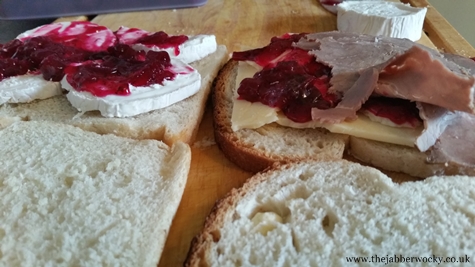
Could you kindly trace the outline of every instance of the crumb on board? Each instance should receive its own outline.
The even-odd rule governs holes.
[[[206,148],[216,144],[216,143],[213,137],[211,137],[207,136],[198,141],[194,142],[192,146],[196,148]]]

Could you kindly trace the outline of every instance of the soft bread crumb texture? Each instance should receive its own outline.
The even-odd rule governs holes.
[[[159,141],[140,141],[108,135],[103,136],[81,130],[75,127],[44,122],[18,122],[0,131],[0,153],[2,160],[0,167],[0,260],[0,266],[157,266],[168,231],[182,195],[189,169],[190,157],[189,147],[181,142],[171,148]]]
[[[376,169],[341,160],[333,162],[308,162],[290,165],[254,176],[240,189],[234,191],[217,205],[210,216],[201,235],[195,240],[187,262],[188,266],[356,266],[347,262],[346,257],[364,257],[393,255],[416,256],[449,256],[472,255],[475,250],[475,181],[472,176],[432,177],[420,182],[409,182],[398,185]],[[428,264],[411,262],[410,266],[423,266]],[[373,266],[373,262],[361,266]]]

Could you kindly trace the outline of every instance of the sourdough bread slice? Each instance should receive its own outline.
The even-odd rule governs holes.
[[[68,125],[46,122],[17,122],[0,131],[0,155],[2,163],[0,169],[0,266],[157,266],[168,232],[182,196],[190,167],[191,153],[188,145],[178,141],[171,148],[156,140],[136,140],[109,135],[100,135]]]
[[[466,176],[431,177],[423,181],[396,184],[377,169],[342,160],[330,162],[303,162],[285,165],[256,175],[247,181],[242,188],[235,189],[217,203],[209,216],[201,233],[194,239],[185,266],[359,266],[360,263],[350,262],[356,257],[364,257],[369,262],[363,266],[386,265],[390,256],[395,263],[395,256],[404,258],[406,266],[428,266],[435,263],[427,263],[428,257],[461,257],[473,255],[475,248],[475,215],[473,211],[475,206],[475,178]],[[457,262],[450,266],[462,266],[467,263]],[[405,257],[419,257],[409,261]]]
[[[214,53],[199,61],[190,64],[201,74],[201,88],[198,93],[184,100],[165,108],[153,111],[128,118],[110,118],[102,117],[98,111],[87,112],[81,115],[69,102],[65,96],[58,96],[44,100],[39,100],[26,104],[5,104],[0,107],[0,127],[4,127],[15,121],[25,120],[42,121],[53,121],[73,125],[88,131],[92,131],[102,134],[114,134],[119,136],[137,139],[154,139],[161,140],[169,145],[177,141],[188,143],[192,142],[200,124],[211,88],[212,83],[219,70],[228,58],[226,47],[221,45]]]
[[[384,170],[404,173],[416,177],[424,178],[435,175],[475,175],[475,170],[470,166],[464,166],[447,163],[428,163],[427,159],[430,155],[419,151],[415,148],[392,144],[375,141],[351,136],[350,139],[348,153],[357,159],[367,164]]]
[[[238,67],[237,61],[230,60],[221,70],[216,79],[215,86],[212,94],[215,140],[227,158],[246,171],[257,172],[262,170],[277,163],[302,160],[303,159],[341,159],[344,151],[347,140],[347,136],[329,133],[326,129],[299,129],[284,127],[274,123],[266,125],[257,129],[242,129],[234,132],[231,127],[231,118],[233,106],[233,100],[234,91],[237,89],[235,85]]]

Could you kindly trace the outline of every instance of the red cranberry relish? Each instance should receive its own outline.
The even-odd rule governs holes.
[[[46,80],[59,81],[63,78],[64,67],[74,62],[79,62],[93,58],[96,53],[87,51],[71,46],[66,46],[55,42],[49,37],[39,36],[22,41],[15,39],[7,43],[0,48],[0,81],[6,78],[14,76],[21,75],[28,73],[41,73]]]
[[[163,51],[149,51],[146,53],[143,51],[136,51],[129,46],[124,44],[120,44],[109,48],[107,55],[97,60],[93,60],[79,64],[73,64],[67,67],[65,71],[67,81],[78,91],[87,91],[96,96],[101,97],[113,94],[120,95],[130,95],[129,85],[138,86],[145,86],[153,84],[163,84],[163,80],[173,80],[176,74],[169,69],[171,65],[168,53]]]
[[[108,29],[107,27],[98,25],[87,21],[71,21],[73,22],[61,23],[55,23],[44,25],[30,31],[25,35],[21,34],[19,38],[22,42],[32,37],[46,36],[50,38],[53,42],[75,47],[79,49],[90,51],[104,51],[109,47],[113,45],[117,42],[117,39],[113,32]]]
[[[370,112],[376,116],[388,119],[395,124],[400,125],[407,123],[411,126],[415,127],[419,126],[422,122],[419,115],[419,111],[416,106],[416,103],[408,100],[395,98],[379,97],[371,97],[363,104],[362,109]]]
[[[179,46],[188,40],[188,37],[184,35],[173,36],[169,36],[169,35],[162,31],[161,31],[148,35],[147,35],[140,38],[136,41],[136,43],[140,43],[146,45],[151,45],[156,46],[160,48],[174,48],[174,54],[177,55],[180,53]]]
[[[311,108],[327,109],[335,107],[341,99],[340,95],[328,93],[329,83],[331,76],[331,68],[315,61],[315,57],[311,55],[306,51],[292,46],[292,44],[300,39],[305,34],[295,34],[293,35],[286,35],[272,38],[271,42],[267,47],[241,52],[234,52],[232,58],[241,61],[249,60],[255,62],[264,68],[255,74],[253,78],[247,78],[242,81],[238,90],[239,98],[252,102],[260,102],[269,106],[278,108],[290,119],[296,122],[306,122],[311,121]]]

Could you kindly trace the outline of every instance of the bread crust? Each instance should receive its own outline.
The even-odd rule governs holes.
[[[278,153],[261,146],[257,146],[253,143],[243,139],[241,134],[245,131],[257,133],[259,129],[254,130],[248,129],[241,130],[234,132],[231,127],[232,100],[229,96],[229,92],[235,90],[235,83],[238,67],[238,62],[231,59],[224,66],[220,71],[215,81],[212,92],[213,120],[214,133],[216,142],[219,147],[227,158],[241,168],[247,171],[255,173],[263,170],[276,164],[307,159],[341,159],[344,153],[345,146],[348,140],[347,136],[337,134],[333,134],[324,129],[297,129],[284,127],[276,124],[272,124],[260,127],[267,132],[271,132],[279,134],[278,130],[284,131],[288,134],[296,134],[297,138],[304,135],[316,139],[324,139],[324,144],[315,145],[311,148],[301,146],[300,149],[305,150],[312,150],[310,153],[302,156],[295,153],[289,150],[295,150],[296,146],[288,146],[281,149],[285,152]],[[263,141],[266,137],[266,133],[261,134]]]
[[[201,232],[193,238],[184,265],[185,267],[198,266],[200,267],[211,266],[210,259],[208,253],[212,244],[220,239],[219,234],[220,230],[226,221],[227,220],[226,216],[230,214],[230,211],[234,210],[238,202],[248,193],[252,190],[260,183],[268,178],[267,172],[269,172],[282,170],[290,167],[290,165],[282,164],[275,164],[274,166],[256,174],[250,178],[239,188],[234,188],[221,199],[216,202],[206,219]]]

